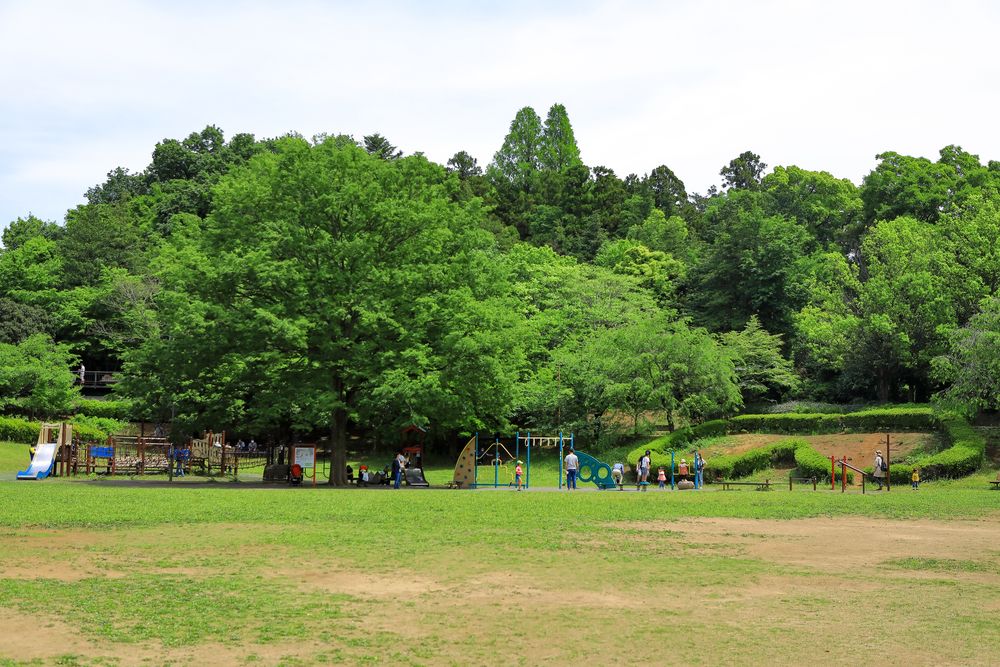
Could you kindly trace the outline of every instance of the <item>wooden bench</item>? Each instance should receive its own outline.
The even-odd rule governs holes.
[[[1000,479],[996,479],[998,480],[990,480],[990,484],[992,484],[994,489],[1000,489]]]
[[[719,482],[722,486],[724,490],[730,490],[730,486],[752,486],[757,488],[754,490],[770,490],[771,485],[769,479],[762,482],[741,482],[720,480]]]

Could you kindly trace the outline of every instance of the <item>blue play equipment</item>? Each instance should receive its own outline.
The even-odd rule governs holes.
[[[611,475],[611,467],[607,464],[587,454],[580,451],[575,451],[578,458],[580,466],[577,479],[582,482],[587,483],[593,482],[600,489],[618,488]]]
[[[29,467],[25,470],[18,472],[16,479],[21,480],[39,480],[44,479],[51,474],[54,466],[56,452],[59,446],[58,443],[44,443],[36,446],[36,450]]]

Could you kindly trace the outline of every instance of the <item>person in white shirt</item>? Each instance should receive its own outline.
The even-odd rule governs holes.
[[[576,479],[579,466],[579,460],[573,449],[570,449],[569,453],[565,458],[566,477],[567,489],[570,490],[576,489]]]
[[[618,486],[620,490],[623,490],[624,464],[620,462],[616,462],[613,466],[611,471],[611,475],[614,483]]]
[[[648,484],[648,478],[651,465],[651,450],[646,450],[644,454],[639,460],[638,479],[637,489],[645,491]]]

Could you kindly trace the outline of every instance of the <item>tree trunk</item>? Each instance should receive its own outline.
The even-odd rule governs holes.
[[[346,444],[347,410],[343,407],[337,407],[331,415],[330,434],[331,446],[329,484],[336,486],[343,486],[347,485],[346,472]]]

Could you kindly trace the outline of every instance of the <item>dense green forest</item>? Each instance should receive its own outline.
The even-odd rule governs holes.
[[[0,394],[3,410],[45,415],[71,411],[77,392],[72,367],[118,370],[115,396],[132,402],[135,416],[174,422],[178,433],[208,427],[289,437],[293,433],[328,431],[341,448],[349,435],[376,437],[411,421],[448,433],[516,428],[546,431],[562,427],[589,439],[613,439],[652,422],[669,426],[739,412],[744,406],[793,398],[835,402],[944,400],[979,408],[995,408],[1000,396],[1000,247],[1000,166],[948,145],[937,161],[884,152],[860,185],[822,172],[766,164],[749,150],[722,167],[720,187],[693,194],[666,164],[640,176],[583,164],[566,109],[556,103],[543,120],[531,107],[518,110],[503,144],[485,169],[464,150],[439,166],[419,153],[405,156],[382,135],[258,138],[246,133],[226,139],[216,126],[157,144],[145,171],[112,170],[60,224],[28,216],[9,223],[0,252]]]

